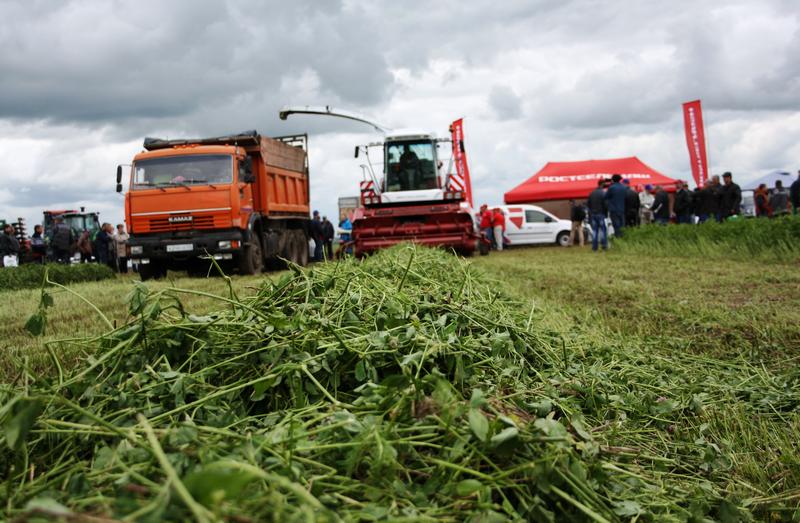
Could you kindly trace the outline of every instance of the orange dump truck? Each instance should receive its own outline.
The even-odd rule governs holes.
[[[199,273],[208,269],[210,257],[244,274],[257,274],[266,266],[279,264],[282,258],[304,266],[308,263],[309,192],[306,135],[271,138],[250,131],[236,135],[202,139],[172,140],[144,138],[144,151],[134,157],[129,176],[129,189],[125,195],[126,221],[130,235],[130,257],[139,268],[142,280],[163,277],[169,269]],[[117,167],[117,192],[122,192],[123,167]]]

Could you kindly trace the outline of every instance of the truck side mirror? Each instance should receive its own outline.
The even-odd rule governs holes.
[[[117,193],[121,193],[123,189],[122,185],[121,183],[117,183],[116,186],[116,191]]]
[[[355,146],[354,154],[354,158],[358,158],[359,156],[359,151],[360,147],[359,146]]]
[[[121,184],[122,178],[122,166],[120,165],[117,166],[116,175],[116,182],[118,185]]]
[[[247,156],[244,160],[239,161],[239,165],[240,181],[247,183],[255,183],[255,176],[253,170],[252,157]]]

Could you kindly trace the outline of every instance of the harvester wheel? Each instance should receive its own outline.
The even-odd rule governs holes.
[[[262,256],[261,243],[258,235],[252,234],[249,244],[244,247],[240,260],[239,267],[241,274],[248,275],[256,275],[261,273],[263,263]]]

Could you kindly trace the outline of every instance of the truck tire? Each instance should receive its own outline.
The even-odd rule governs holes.
[[[304,267],[308,265],[309,257],[309,251],[306,236],[302,230],[296,230],[295,232],[294,251],[293,262],[299,266]]]
[[[139,274],[142,281],[147,281],[151,279],[155,279],[156,280],[160,279],[166,275],[166,268],[158,263],[153,262],[146,264],[139,264]]]
[[[260,238],[255,233],[250,237],[250,241],[242,250],[241,257],[239,261],[239,265],[240,273],[244,275],[256,275],[261,273],[263,264]]]
[[[565,247],[569,246],[570,236],[570,232],[564,231],[562,231],[557,235],[556,242],[559,246]]]

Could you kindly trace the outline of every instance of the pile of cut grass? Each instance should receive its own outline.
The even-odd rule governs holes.
[[[0,420],[4,427],[0,497],[8,518],[42,514],[158,520],[408,520],[537,521],[642,519],[664,521],[747,518],[770,510],[788,517],[800,479],[797,443],[800,373],[795,369],[779,375],[741,361],[723,361],[678,353],[670,359],[637,346],[608,346],[544,328],[532,309],[495,290],[498,285],[472,266],[440,251],[400,245],[360,263],[352,260],[290,272],[277,282],[268,282],[251,298],[221,297],[226,309],[200,317],[187,312],[173,289],[153,293],[140,284],[130,296],[130,310],[136,321],[86,342],[87,360],[75,369],[64,369],[53,352],[53,374],[36,377],[23,369],[16,380],[0,387]],[[764,454],[767,489],[742,482],[736,461],[740,452]],[[781,460],[767,459],[782,451]]]
[[[775,219],[738,219],[719,223],[711,221],[696,225],[680,224],[671,224],[667,226],[651,225],[634,228],[625,228],[623,237],[614,239],[614,244],[620,251],[628,253],[650,254],[656,256],[677,256],[785,261],[790,261],[800,258],[800,216],[788,216]]]
[[[96,281],[113,278],[115,274],[112,269],[105,265],[92,263],[67,265],[63,264],[49,264],[45,265],[32,263],[18,266],[0,269],[0,291],[37,288],[42,286],[46,274],[49,281],[64,285],[81,282]]]

